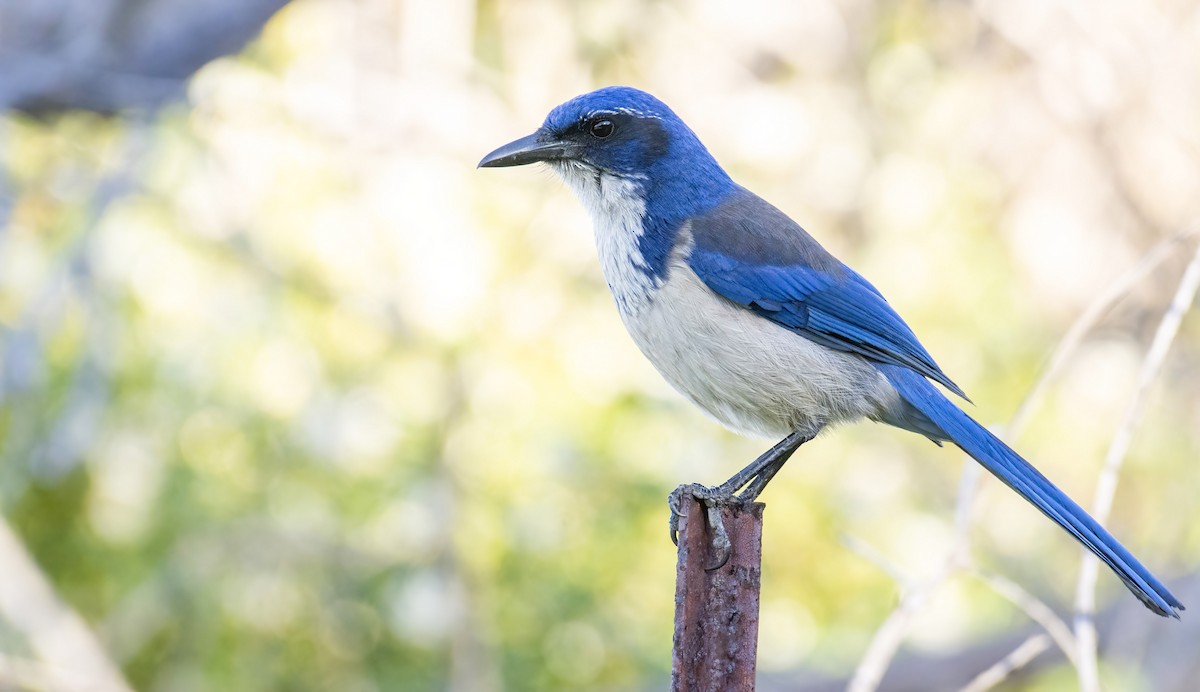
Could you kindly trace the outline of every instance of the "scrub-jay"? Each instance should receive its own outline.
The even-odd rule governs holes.
[[[828,426],[866,418],[918,433],[939,444],[953,442],[1099,557],[1152,612],[1177,618],[1184,606],[1105,529],[1019,455],[952,403],[934,384],[966,399],[874,286],[830,254],[813,237],[781,211],[733,181],[684,122],[656,97],[630,87],[608,87],[579,96],[553,109],[536,132],[497,149],[480,160],[481,168],[547,162],[576,193],[592,217],[600,262],[623,322],[640,349],[672,386],[710,416],[737,432],[784,439],[728,481],[716,487],[685,485],[672,494],[672,538],[678,523],[681,493],[694,495],[711,509],[715,500],[753,501],[794,451]],[[725,532],[710,510],[710,522],[720,542]]]

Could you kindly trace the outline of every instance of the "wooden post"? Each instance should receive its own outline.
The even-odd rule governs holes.
[[[687,515],[682,519],[679,533],[673,652],[672,688],[673,692],[733,692],[754,690],[761,576],[761,534],[764,505],[757,502],[746,506],[734,504],[719,505],[732,546],[730,557],[724,566],[710,571],[705,568],[720,562],[712,547],[712,536],[706,521],[706,510],[698,500],[688,497],[682,509]]]

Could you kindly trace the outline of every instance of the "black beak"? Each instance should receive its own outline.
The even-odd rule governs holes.
[[[478,167],[508,167],[568,158],[570,153],[570,145],[539,133],[534,133],[500,147],[488,154],[479,162]]]

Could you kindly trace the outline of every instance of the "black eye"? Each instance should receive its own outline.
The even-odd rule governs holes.
[[[589,122],[588,130],[592,136],[602,139],[606,138],[612,135],[615,129],[614,123],[610,120],[604,119]]]

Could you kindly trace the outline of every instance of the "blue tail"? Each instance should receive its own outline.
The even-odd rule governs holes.
[[[1014,451],[962,411],[921,375],[905,367],[890,365],[877,365],[902,398],[942,431],[945,439],[954,442],[983,466],[1069,533],[1108,565],[1142,603],[1159,615],[1179,618],[1179,612],[1185,608],[1130,552],[1081,508]]]

